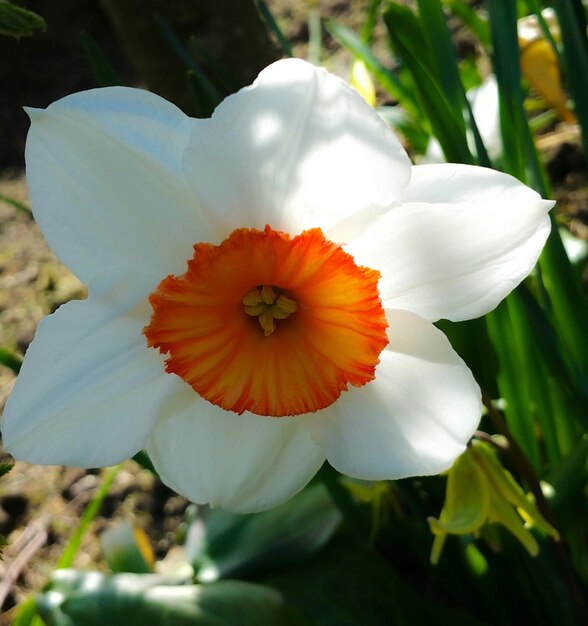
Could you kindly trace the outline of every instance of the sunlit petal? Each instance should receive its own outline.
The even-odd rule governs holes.
[[[383,351],[375,380],[365,389],[352,389],[335,404],[322,412],[301,417],[324,450],[329,462],[341,472],[364,479],[394,479],[414,475],[434,474],[447,469],[463,450],[475,430],[481,414],[481,403],[479,389],[466,365],[451,347],[445,336],[430,323],[415,315],[404,311],[388,311],[390,345]]]
[[[17,458],[36,463],[92,467],[112,465],[132,456],[142,448],[160,412],[161,404],[168,394],[173,393],[178,381],[164,373],[162,361],[157,352],[147,350],[141,328],[148,318],[149,312],[147,302],[135,307],[127,301],[126,305],[104,293],[101,297],[68,303],[42,321],[29,348],[15,387],[6,405],[2,421],[3,442],[5,450]]]
[[[385,215],[348,248],[357,260],[381,271],[380,292],[384,305],[412,311],[432,321],[445,318],[457,321],[477,317],[491,310],[527,276],[535,264],[550,231],[549,211],[554,202],[542,200],[539,195],[513,178],[492,170],[462,165],[414,166],[412,179],[406,193],[407,202]]]
[[[86,283],[105,270],[148,272],[155,270],[159,276],[181,269],[194,241],[212,238],[216,236],[186,185],[180,167],[180,160],[192,128],[199,123],[189,118],[173,105],[149,92],[125,88],[108,88],[74,94],[56,102],[44,110],[30,110],[32,124],[26,145],[27,179],[35,216],[49,244],[62,260]]]
[[[270,66],[263,71],[253,85],[228,98],[217,108],[207,129],[196,128],[185,154],[184,162],[186,178],[203,206],[207,207],[223,225],[227,233],[243,225],[263,229],[265,225],[294,234],[311,227],[321,227],[326,233],[339,222],[363,210],[384,210],[399,200],[410,176],[410,163],[397,138],[358,93],[340,79],[303,61],[291,59]]]
[[[294,418],[271,418],[245,413],[241,415],[223,410],[203,400],[186,385],[184,391],[170,398],[165,408],[167,418],[158,423],[151,435],[147,450],[158,472],[166,484],[198,503],[208,503],[238,512],[251,512],[271,508],[297,493],[314,475],[324,460],[324,454],[312,440],[307,430]]]

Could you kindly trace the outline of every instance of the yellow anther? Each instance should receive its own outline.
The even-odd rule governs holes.
[[[273,287],[268,285],[264,285],[261,287],[260,294],[262,299],[266,304],[271,305],[275,303],[276,299],[276,294]]]
[[[242,302],[245,306],[255,306],[261,304],[263,301],[260,290],[256,289],[249,292],[243,297]]]
[[[245,306],[245,310],[248,315],[253,316],[258,316],[267,310],[267,306],[263,303],[258,303],[260,304],[252,305],[248,306],[248,305]]]
[[[288,314],[294,313],[297,309],[297,303],[292,299],[287,297],[282,294],[277,298],[276,305],[280,310]]]
[[[261,326],[264,331],[265,336],[269,336],[273,333],[275,329],[274,318],[271,312],[272,311],[268,309],[259,315],[259,321]]]
[[[270,285],[263,285],[247,293],[242,299],[246,314],[253,317],[258,317],[260,325],[264,332],[265,336],[269,336],[275,331],[275,319],[283,320],[297,310],[297,305],[296,301],[282,294],[281,289]]]
[[[275,304],[271,306],[271,312],[274,318],[279,319],[286,319],[291,314],[281,309],[276,305],[278,304]]]

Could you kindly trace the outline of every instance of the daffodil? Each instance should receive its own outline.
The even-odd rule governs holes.
[[[559,540],[559,533],[543,516],[533,502],[529,500],[510,472],[504,469],[490,445],[481,441],[474,440],[471,445],[455,462],[448,472],[446,498],[439,519],[432,517],[428,519],[431,530],[435,537],[430,558],[432,564],[438,564],[446,537],[450,534],[459,535],[472,534],[477,537],[486,531],[489,525],[500,524],[512,533],[532,556],[539,554],[539,545],[527,526],[536,526],[556,540]]]
[[[439,319],[464,320],[489,312],[531,271],[549,232],[549,203],[511,177],[491,170],[452,164],[413,167],[397,138],[357,92],[329,73],[299,60],[284,60],[265,68],[253,85],[224,100],[210,120],[190,119],[173,105],[146,91],[126,88],[99,89],[71,95],[42,110],[30,110],[32,125],[26,145],[27,174],[34,214],[52,249],[88,286],[88,299],[69,303],[41,322],[5,411],[2,426],[5,448],[18,458],[37,463],[92,467],[114,464],[145,448],[163,481],[190,499],[239,511],[257,511],[277,505],[302,489],[325,460],[352,477],[377,480],[436,473],[448,468],[465,447],[480,420],[480,391],[470,371],[432,322]]]

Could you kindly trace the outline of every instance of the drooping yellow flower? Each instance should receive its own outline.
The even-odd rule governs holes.
[[[515,536],[532,556],[537,556],[539,549],[537,541],[525,525],[534,525],[542,529],[555,539],[559,539],[559,534],[544,518],[532,501],[528,499],[521,488],[510,473],[502,467],[490,445],[474,439],[471,445],[455,462],[448,473],[445,502],[439,518],[430,517],[428,520],[431,530],[435,536],[431,556],[431,563],[438,564],[446,537],[450,534],[459,535],[472,534],[477,537],[486,524],[499,523]]]

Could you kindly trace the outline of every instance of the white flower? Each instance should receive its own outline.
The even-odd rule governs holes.
[[[306,484],[326,459],[342,473],[365,479],[388,479],[439,472],[449,467],[475,431],[480,415],[480,393],[470,371],[432,322],[441,318],[463,320],[482,315],[496,306],[531,270],[549,233],[549,203],[511,177],[491,170],[452,164],[413,167],[397,139],[357,93],[339,79],[300,60],[286,60],[267,67],[253,85],[226,99],[208,120],[191,119],[160,97],[140,90],[120,88],[94,90],[66,97],[44,110],[33,110],[26,152],[28,181],[35,215],[52,249],[89,286],[88,300],[68,303],[41,323],[4,413],[2,428],[6,451],[29,462],[90,467],[114,464],[145,448],[165,483],[189,498],[238,511],[266,510],[290,497]]]

